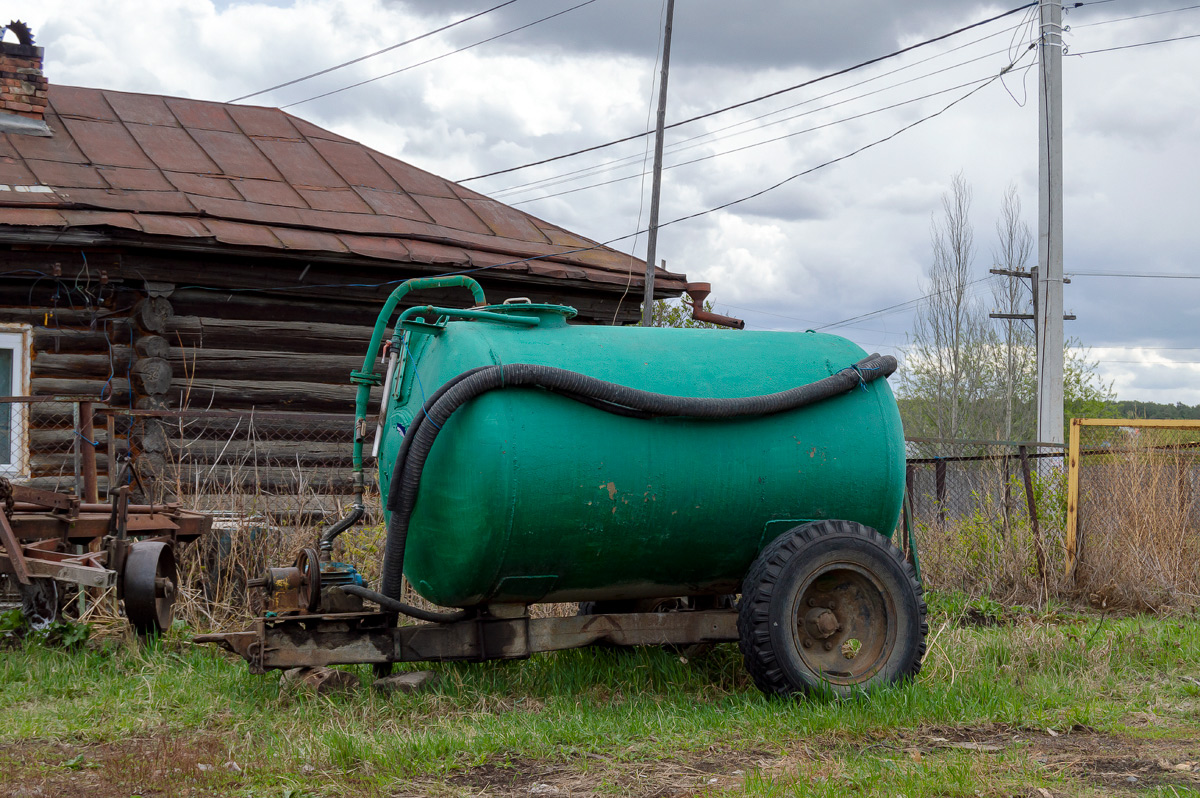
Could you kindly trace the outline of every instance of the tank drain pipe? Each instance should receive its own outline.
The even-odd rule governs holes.
[[[371,457],[378,457],[379,450],[381,445],[383,428],[387,421],[387,413],[392,393],[393,380],[398,368],[404,370],[404,352],[403,339],[398,333],[383,347],[388,363],[383,385],[383,393],[376,425]]]
[[[333,542],[337,537],[360,520],[365,513],[364,498],[364,479],[363,472],[360,468],[353,473],[353,501],[350,512],[330,526],[320,535],[318,543],[320,561],[329,562],[332,558]]]
[[[471,616],[471,612],[464,610],[448,613],[442,613],[423,609],[412,606],[362,586],[352,584],[341,586],[342,591],[348,594],[357,596],[377,604],[384,610],[401,614],[420,620],[435,623],[451,623],[465,619]]]

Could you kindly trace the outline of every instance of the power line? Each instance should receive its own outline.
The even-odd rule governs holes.
[[[1154,362],[1142,360],[1097,360],[1098,363],[1133,364],[1148,366],[1193,365],[1200,365],[1200,361],[1190,361],[1172,360],[1163,358],[1158,362]]]
[[[908,124],[888,135],[864,145],[842,156],[824,162],[795,174],[753,193],[706,210],[683,216],[659,225],[660,228],[686,221],[725,209],[767,194],[794,180],[855,156],[867,150],[889,141],[922,124],[943,114],[988,86],[1012,69],[1016,60],[994,77],[955,99],[940,109]],[[613,241],[631,237],[627,235]]]
[[[1189,39],[1200,38],[1200,34],[1193,34],[1184,36],[1170,38],[1138,43],[1128,45],[1111,47],[1073,53],[1067,53],[1068,56],[1078,56],[1130,49],[1146,46],[1179,41]]]
[[[1074,30],[1120,22],[1133,20],[1180,12],[1200,8],[1199,4],[1189,6],[1136,15],[1071,26],[1071,30]]]
[[[517,2],[517,0],[508,0],[493,7],[450,23],[441,27],[371,53],[289,81],[227,101],[229,103],[237,102],[311,79],[366,60],[445,31],[464,23],[470,21]]]
[[[715,131],[686,139],[673,145],[672,155],[746,134],[815,114],[921,80],[1006,52],[1006,48],[922,75],[761,125],[752,129],[682,146],[688,142],[720,132]],[[688,161],[676,163],[666,168],[674,168],[767,144],[887,110],[953,91],[989,78],[985,77],[915,98],[768,139]],[[627,157],[555,177],[551,177],[490,193],[491,196],[499,198],[576,181],[633,165],[633,159]],[[636,174],[621,178],[527,200],[515,204],[522,204],[635,178]],[[792,106],[796,107],[845,91],[840,89]]]
[[[1091,272],[1081,271],[1077,272],[1073,271],[1070,276],[1110,277],[1117,278],[1173,279],[1200,279],[1200,274],[1176,273],[1143,273],[1121,272]]]
[[[937,292],[902,302],[877,310],[819,326],[815,330],[833,329],[848,326],[853,326],[851,322],[878,317],[889,313],[903,311],[915,306],[932,297],[958,290],[959,286],[953,286]],[[969,288],[992,279],[991,275],[968,282],[963,288]]]
[[[565,14],[596,2],[596,0],[587,0],[571,7],[518,27],[411,65],[371,78],[301,100],[281,106],[284,109],[317,100],[401,73],[465,51],[496,40]]]
[[[1017,13],[1038,4],[1031,2],[1005,12],[941,35],[825,75],[753,98],[667,125],[664,129],[672,129],[810,86],[901,55]],[[604,143],[529,163],[458,180],[456,182],[463,183],[507,173],[602,149],[649,135],[654,131],[646,131]]]
[[[979,79],[890,105],[820,124],[762,141],[672,164],[663,169],[669,170],[744,151],[750,149],[830,127],[846,122],[852,121],[907,105],[974,85],[990,83],[996,76]],[[575,193],[636,178],[638,173],[626,176],[511,203],[515,206]]]
[[[729,137],[709,138],[734,128],[739,127],[819,101],[915,67],[986,40],[1026,27],[1026,23],[1021,23],[914,62],[778,109],[673,142],[666,146],[674,153]],[[612,159],[597,164],[489,192],[489,196],[498,197],[521,191],[526,188],[556,185],[576,175],[585,177],[603,173],[635,162],[642,157],[639,153]],[[1003,50],[999,50],[931,72],[870,92],[858,95],[852,99],[859,99],[914,82],[1005,52],[1011,52],[1011,45]],[[728,137],[740,135],[795,119],[848,102],[847,100],[825,106],[821,108],[766,123],[750,130],[732,134]],[[707,137],[709,142],[690,143]]]

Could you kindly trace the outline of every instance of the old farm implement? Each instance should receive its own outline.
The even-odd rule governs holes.
[[[25,616],[35,625],[55,619],[65,586],[93,590],[97,596],[111,589],[123,601],[128,622],[140,633],[157,633],[170,626],[178,582],[175,549],[201,536],[211,523],[210,517],[169,504],[131,504],[129,484],[116,489],[109,504],[85,501],[71,494],[36,489],[0,479],[0,572],[16,582]]]

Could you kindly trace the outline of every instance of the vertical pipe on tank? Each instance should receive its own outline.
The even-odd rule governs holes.
[[[400,352],[397,347],[393,345],[390,350],[388,358],[388,364],[383,384],[383,393],[381,399],[380,410],[377,418],[372,453],[372,458],[377,458],[381,443],[383,426],[386,422],[387,415],[391,393],[391,387],[395,374]]]

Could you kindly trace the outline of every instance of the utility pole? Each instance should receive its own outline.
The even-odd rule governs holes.
[[[649,222],[642,316],[642,327],[648,327],[653,324],[654,280],[660,200],[663,146],[672,27],[674,0],[668,0],[667,4],[661,64],[660,87],[657,116],[651,206]]]
[[[1039,218],[1037,283],[1035,308],[1036,326],[1038,407],[1037,420],[1038,441],[1057,443],[1064,442],[1064,407],[1063,252],[1062,91],[1062,0],[1040,0],[1039,77]]]
[[[989,317],[993,319],[1012,321],[1016,320],[1033,321],[1035,325],[1035,332],[1038,318],[1037,312],[1037,303],[1038,267],[1029,270],[996,268],[989,269],[989,273],[1014,278],[1030,279],[1032,289],[1034,313],[1022,313],[993,311],[989,313]],[[1063,321],[1076,320],[1076,314],[1063,314]],[[1063,278],[1063,284],[1071,284],[1071,278]]]

